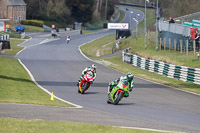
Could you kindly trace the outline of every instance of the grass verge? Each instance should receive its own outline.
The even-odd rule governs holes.
[[[159,75],[158,74],[147,71],[134,66],[123,62],[122,60],[122,56],[115,56],[117,57],[113,57],[105,58],[97,60],[97,62],[99,62],[115,69],[123,72],[126,73],[130,72],[134,74],[135,76],[149,80],[159,83],[169,86],[175,87],[180,89],[195,93],[200,94],[200,86],[192,83],[185,82],[178,80],[169,78]]]
[[[121,41],[120,48],[123,49],[129,47],[133,48],[128,52],[133,53],[139,55],[146,58],[150,58],[156,60],[163,61],[172,64],[182,66],[184,66],[196,68],[200,68],[200,62],[197,58],[197,57],[193,55],[193,52],[189,52],[189,54],[187,57],[185,53],[183,53],[181,54],[180,52],[171,50],[172,51],[167,50],[163,51],[165,50],[159,51],[161,50],[156,51],[155,48],[155,44],[154,44],[147,40],[147,48],[145,51],[144,46],[144,35],[141,34],[138,38],[137,40],[132,38],[128,38],[124,40]]]
[[[58,100],[50,101],[50,96],[41,89],[34,84],[25,70],[20,64],[17,59],[4,57],[0,57],[0,93],[0,102],[22,103],[29,104],[47,105],[54,106],[59,106],[72,107],[72,105],[67,104]],[[16,53],[22,49],[22,47],[15,46],[18,44],[24,42],[21,40],[11,40],[11,45],[12,49],[11,50],[7,50],[6,49],[5,54],[11,55],[15,55]]]
[[[115,40],[114,42],[115,35],[109,35],[107,36],[106,36],[102,38],[101,38],[89,43],[86,45],[81,46],[81,48],[84,54],[89,57],[98,57],[104,55],[111,54],[112,52],[112,48],[114,44]],[[90,47],[90,49],[87,48]],[[95,44],[95,48],[94,46]]]
[[[48,133],[46,132],[53,133],[57,132],[62,133],[160,133],[155,131],[140,130],[132,129],[128,129],[110,126],[105,126],[97,124],[90,124],[78,122],[74,122],[58,121],[54,121],[34,120],[26,120],[22,119],[4,118],[0,118],[0,127],[1,125],[0,132],[3,133],[21,133],[25,132],[34,133]]]
[[[22,47],[20,47],[16,45],[24,42],[24,40],[21,40],[11,39],[9,40],[10,42],[11,49],[5,49],[1,52],[4,54],[11,55],[16,55],[17,53],[18,52],[24,48]]]
[[[11,58],[4,57],[0,57],[0,85],[1,83],[0,90],[0,102],[20,103],[29,104],[47,105],[54,106],[72,106],[57,100],[51,101],[49,95],[35,85],[30,78],[28,74],[23,67],[19,64],[18,60]]]
[[[186,82],[180,81],[176,79],[172,79],[147,71],[141,69],[133,66],[129,64],[122,62],[122,57],[120,56],[116,56],[118,57],[102,58],[98,58],[100,59],[94,58],[98,61],[113,68],[126,73],[131,72],[136,76],[146,79],[150,80],[166,85],[178,88],[192,92],[200,94],[200,86],[195,84]],[[128,47],[132,47],[131,52],[140,55],[144,57],[149,57],[158,60],[162,59],[162,61],[166,61],[173,64],[177,65],[181,65],[183,64],[186,66],[193,67],[197,67],[199,66],[198,62],[197,64],[192,62],[194,57],[191,54],[191,57],[172,51],[155,51],[155,49],[154,45],[149,42],[147,42],[148,47],[145,51],[144,48],[144,44],[143,46],[144,37],[143,35],[139,35],[141,36],[136,40],[137,39],[128,38],[124,40],[121,41],[120,45],[120,49],[123,49]],[[109,35],[111,36],[106,36],[102,38],[96,40],[92,42],[80,47],[82,51],[86,56],[91,57],[98,57],[96,53],[98,53],[98,51],[101,51],[108,50],[108,52],[101,52],[101,56],[111,53],[111,48],[101,47],[107,44],[109,44],[108,38],[110,39],[110,43],[114,42],[114,37],[110,37],[113,36],[115,35]],[[112,47],[110,46],[108,45],[108,47]]]
[[[116,22],[117,23],[121,22],[123,20],[125,16],[125,15],[124,11],[120,10],[119,9],[120,16]]]
[[[14,24],[8,24],[11,25],[11,29],[15,31],[15,27],[18,26],[24,26],[25,28],[25,32],[44,32],[44,31],[43,27],[40,27],[28,25]]]

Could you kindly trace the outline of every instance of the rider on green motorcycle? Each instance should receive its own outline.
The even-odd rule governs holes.
[[[122,79],[127,79],[130,85],[129,87],[129,91],[131,92],[133,88],[134,84],[133,78],[134,78],[133,74],[131,73],[129,73],[125,76],[123,76],[119,78],[114,81],[110,82],[108,88],[108,95],[109,95],[113,88],[118,85],[118,84],[121,78]],[[124,96],[124,97],[128,97],[129,95],[128,91]]]

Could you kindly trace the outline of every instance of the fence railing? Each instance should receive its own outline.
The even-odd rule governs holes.
[[[147,59],[133,54],[127,53],[124,50],[122,53],[122,60],[127,63],[132,64],[132,65],[148,71],[156,73],[160,75],[165,76],[171,78],[177,79],[186,82],[191,82],[200,85],[200,69],[198,68],[193,68],[182,66],[178,66],[170,64],[163,62],[150,59]]]
[[[0,33],[0,40],[8,40],[9,38],[9,34],[6,34]]]
[[[172,23],[170,24],[167,22],[160,21],[159,24],[159,31],[165,31],[170,32],[175,34],[179,34],[185,36],[186,37],[190,37],[190,28],[191,27],[180,24]]]
[[[176,51],[180,51],[180,53],[184,53],[184,51],[187,56],[189,52],[189,51],[193,51],[193,52],[195,56],[196,49],[196,45],[195,40],[187,39],[189,40],[184,40],[180,39],[180,40],[172,38],[159,38],[159,42],[160,50],[167,50],[171,51],[172,50]]]

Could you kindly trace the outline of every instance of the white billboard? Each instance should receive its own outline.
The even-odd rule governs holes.
[[[108,23],[107,28],[110,29],[129,29],[129,27],[128,23]]]

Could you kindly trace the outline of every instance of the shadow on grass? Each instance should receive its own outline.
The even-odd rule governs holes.
[[[27,82],[33,83],[33,81],[27,79],[19,78],[10,77],[6,76],[0,75],[0,80],[1,78],[4,79],[16,81]]]
[[[193,59],[192,62],[198,62],[199,61],[200,63],[200,59]]]

